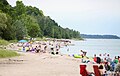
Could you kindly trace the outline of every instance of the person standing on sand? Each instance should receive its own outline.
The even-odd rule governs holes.
[[[23,46],[23,52],[25,52],[25,46]]]
[[[54,47],[52,43],[50,50],[50,53],[54,55],[55,54],[54,51]]]
[[[47,49],[46,51],[47,47],[47,44],[46,46],[45,44],[43,53],[46,53]]]
[[[60,48],[58,44],[56,44],[56,54],[59,54],[59,50]]]

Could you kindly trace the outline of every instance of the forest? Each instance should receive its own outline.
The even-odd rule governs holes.
[[[42,38],[44,37],[53,38],[57,38],[62,39],[60,38],[68,39],[77,38],[81,38],[80,36],[80,32],[77,31],[72,29],[66,28],[64,28],[59,25],[58,24],[55,20],[51,19],[49,16],[45,16],[42,10],[41,10],[36,7],[28,6],[24,5],[22,1],[16,1],[16,6],[12,7],[7,1],[8,0],[0,0],[0,37],[1,39],[10,40],[16,40],[14,39],[18,40],[23,39],[26,37],[34,38],[38,37]]]

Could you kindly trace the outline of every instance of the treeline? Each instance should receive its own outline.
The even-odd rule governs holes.
[[[120,37],[119,37],[115,35],[90,35],[82,34],[80,35],[82,38],[86,38],[97,39],[120,39]]]
[[[6,0],[0,0],[0,38],[8,40],[18,39],[19,40],[24,38],[25,37],[33,37],[31,38],[38,37],[42,37],[40,38],[44,37],[59,38],[71,39],[72,38],[80,38],[80,33],[77,31],[67,28],[62,28],[61,26],[48,16],[44,16],[44,15],[43,11],[38,9],[38,8],[30,6],[26,6],[21,2],[23,1],[18,1],[16,2],[16,6],[12,7]]]

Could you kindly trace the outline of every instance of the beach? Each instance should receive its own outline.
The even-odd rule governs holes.
[[[23,46],[17,46],[21,44],[21,43],[11,44],[7,46],[7,49],[14,50],[20,54],[20,56],[9,58],[1,58],[0,61],[0,76],[81,76],[80,73],[80,65],[85,65],[87,66],[86,69],[88,72],[92,72],[94,73],[93,69],[93,65],[98,65],[99,67],[99,64],[95,63],[90,57],[90,61],[89,63],[88,58],[75,58],[75,56],[67,54],[64,54],[60,52],[64,50],[61,50],[60,48],[66,47],[67,49],[68,47],[72,50],[65,50],[63,51],[69,52],[74,49],[70,48],[70,47],[72,43],[67,41],[63,41],[59,40],[61,41],[41,41],[32,43],[32,45],[29,45],[30,50],[29,48],[28,52],[27,49],[22,49],[24,46],[27,47],[26,45],[27,43],[23,45],[23,42],[22,45]],[[37,47],[38,48],[34,50],[30,48],[35,48]],[[35,51],[38,49],[40,49],[40,51],[38,52]],[[51,48],[54,48],[54,50],[52,49],[51,51]],[[47,47],[47,48],[44,47],[48,46]],[[85,62],[83,61],[84,59],[85,61]],[[56,53],[59,52],[58,54]],[[60,50],[58,50],[59,48]]]
[[[120,0],[115,1],[111,0],[111,1],[102,0],[96,1],[92,0],[69,0],[71,1],[63,0],[41,0],[43,1],[38,0],[34,1],[20,0],[1,0],[0,3],[0,76],[120,76],[120,33],[118,28],[120,28],[120,8],[119,10],[120,4]]]
[[[43,54],[26,53],[19,52],[23,55],[18,57],[8,58],[0,59],[0,76],[80,76],[80,70],[79,65],[81,64],[81,60],[80,59],[76,59],[72,57],[70,57],[66,55],[51,55],[47,53]],[[91,71],[93,70],[92,68],[92,64],[85,64],[89,66],[87,66],[87,70]]]

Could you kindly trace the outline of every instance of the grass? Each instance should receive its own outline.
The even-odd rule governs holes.
[[[0,49],[0,58],[12,57],[16,56],[20,56],[21,55],[17,53],[17,52],[9,50]]]
[[[0,40],[0,45],[1,45],[5,46],[9,44],[9,42],[5,40],[1,39]]]
[[[17,40],[10,40],[9,43],[17,43],[19,41]]]
[[[5,49],[6,47],[9,43],[8,41],[1,39],[0,40],[0,47],[1,49]]]

